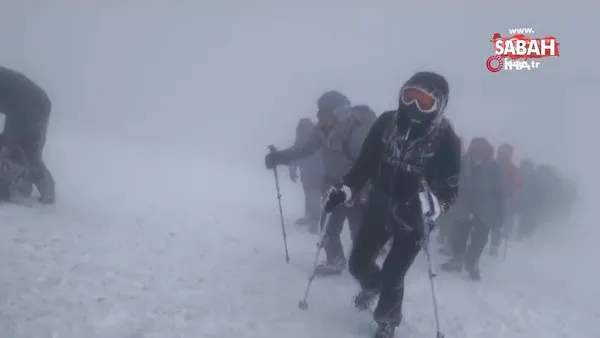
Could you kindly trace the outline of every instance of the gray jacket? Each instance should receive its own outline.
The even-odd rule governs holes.
[[[301,145],[297,145],[285,151],[285,161],[294,161],[311,155],[321,149],[326,179],[329,182],[335,182],[340,181],[350,168],[354,160],[358,155],[364,141],[373,122],[372,117],[355,111],[350,107],[344,109],[340,109],[335,112],[337,121],[331,130],[326,134],[320,129],[315,129],[316,137],[310,137],[307,142]]]
[[[472,217],[480,221],[489,227],[498,227],[502,225],[505,217],[506,203],[507,196],[506,192],[503,172],[497,162],[492,159],[477,165],[468,154],[463,157],[460,178],[460,184],[457,202],[450,211],[452,218],[456,221],[469,221]]]
[[[290,166],[290,171],[291,175],[296,174],[298,169],[300,170],[300,176],[302,181],[309,185],[313,186],[321,187],[321,183],[325,175],[322,153],[320,147],[316,152],[306,157],[293,162]],[[320,137],[316,132],[316,125],[308,119],[301,119],[296,129],[296,139],[293,147],[300,147],[309,142],[311,142],[310,138],[316,138]]]

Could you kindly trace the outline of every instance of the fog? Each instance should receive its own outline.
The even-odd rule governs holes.
[[[326,89],[337,88],[357,102],[368,104],[378,111],[395,108],[399,85],[416,70],[428,69],[442,72],[451,82],[451,96],[448,114],[458,131],[467,137],[485,135],[496,143],[509,142],[517,146],[517,156],[554,164],[567,174],[579,177],[583,189],[596,179],[594,167],[581,164],[582,151],[595,142],[595,116],[577,95],[593,95],[597,87],[598,69],[589,58],[594,52],[589,42],[596,27],[597,11],[531,1],[527,6],[515,3],[493,8],[464,3],[427,2],[401,5],[383,1],[368,2],[287,2],[285,6],[265,1],[250,3],[229,1],[227,6],[216,2],[166,1],[143,2],[91,1],[4,1],[0,21],[1,63],[23,71],[45,87],[55,103],[50,138],[67,131],[91,132],[143,142],[165,143],[188,147],[200,156],[214,156],[257,165],[267,143],[288,144],[298,116],[314,117],[315,98]],[[555,35],[561,44],[561,57],[543,60],[541,68],[530,72],[502,72],[495,75],[485,70],[484,62],[491,53],[490,38],[493,32],[507,33],[510,27],[532,27],[541,35]]]
[[[570,236],[574,240],[597,238],[593,216],[597,179],[594,146],[600,143],[594,107],[588,105],[599,91],[600,72],[594,61],[593,34],[598,31],[598,11],[592,4],[575,6],[571,3],[539,1],[476,4],[472,1],[424,1],[404,4],[399,1],[264,1],[134,1],[30,1],[4,0],[0,5],[0,64],[21,71],[44,87],[54,103],[45,156],[54,171],[69,175],[71,168],[51,157],[60,152],[61,140],[103,142],[178,152],[203,161],[209,179],[223,176],[223,163],[234,168],[237,183],[246,170],[250,181],[257,169],[262,167],[267,144],[291,145],[299,117],[315,118],[315,100],[324,90],[339,89],[357,104],[367,104],[379,112],[396,108],[400,85],[417,70],[434,70],[446,76],[452,88],[447,115],[463,137],[486,136],[496,145],[506,141],[515,145],[517,160],[528,157],[539,163],[550,163],[579,183],[581,205],[570,228],[586,236]],[[493,53],[489,40],[495,31],[507,36],[509,28],[533,27],[536,36],[556,35],[562,56],[542,60],[539,70],[491,73],[485,69],[485,60]],[[223,180],[220,187],[236,191],[234,186]],[[74,183],[58,181],[59,190]],[[161,171],[154,172],[155,179],[160,179]],[[184,169],[181,175],[194,175]]]

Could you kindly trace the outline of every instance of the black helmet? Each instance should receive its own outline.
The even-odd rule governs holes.
[[[410,122],[422,125],[426,125],[429,128],[434,127],[442,120],[449,96],[449,85],[446,79],[441,75],[434,72],[417,72],[403,85],[400,91],[399,104],[399,113],[404,115],[408,118]]]

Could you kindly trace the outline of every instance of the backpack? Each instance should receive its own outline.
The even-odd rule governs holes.
[[[349,161],[354,162],[371,127],[377,119],[377,115],[366,105],[361,105],[352,107],[348,116],[346,119],[346,131],[342,146],[344,155]]]
[[[366,105],[352,107],[346,121],[346,133],[342,143],[342,148],[344,155],[350,162],[354,162],[359,153],[363,143],[370,130],[371,127],[378,118],[376,114]],[[365,204],[367,201],[372,189],[372,185],[370,180],[352,200],[353,203]]]

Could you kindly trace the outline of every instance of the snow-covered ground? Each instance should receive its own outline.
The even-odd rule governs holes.
[[[301,210],[300,189],[282,178],[284,209],[287,218],[291,264],[285,265],[273,179],[258,160],[255,164],[219,162],[196,154],[80,136],[62,139],[53,146],[53,158],[49,161],[58,181],[59,202],[56,206],[31,208],[0,205],[0,336],[10,338],[66,338],[285,337],[368,337],[370,316],[353,311],[351,299],[358,288],[349,275],[316,281],[309,300],[310,310],[304,313],[297,308],[314,257],[315,237],[294,227],[291,221]],[[448,338],[565,337],[587,338],[600,337],[600,295],[594,269],[583,264],[589,255],[574,247],[567,254],[558,243],[555,248],[531,245],[511,245],[507,264],[485,256],[483,264],[484,281],[474,284],[461,275],[440,274],[438,284],[443,328]],[[408,276],[404,323],[396,337],[435,337],[432,308],[424,258],[420,257]],[[580,252],[582,260],[571,261]]]

